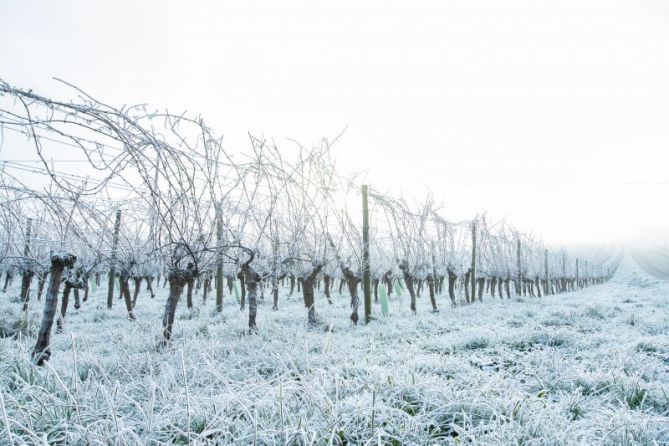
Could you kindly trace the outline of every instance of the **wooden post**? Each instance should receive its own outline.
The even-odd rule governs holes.
[[[560,281],[560,286],[561,284],[560,291],[562,293],[567,291],[567,287],[566,268],[566,254],[563,249],[562,254],[562,275]]]
[[[471,273],[471,302],[474,302],[476,299],[476,221],[472,221],[472,250]]]
[[[522,276],[521,253],[521,243],[520,238],[518,238],[517,243],[517,285],[516,290],[518,295],[522,295]]]
[[[432,272],[433,278],[435,282],[435,295],[437,289],[438,279],[436,269],[436,265],[435,246],[435,242],[431,240],[431,254],[432,268]]]
[[[116,216],[114,229],[113,242],[111,254],[111,265],[109,273],[108,288],[107,305],[108,309],[111,309],[113,304],[113,300],[115,277],[115,265],[117,258],[117,253],[119,237],[120,226],[121,220],[121,211],[120,209],[116,211]]]
[[[369,323],[371,319],[371,284],[370,269],[369,246],[369,221],[368,198],[368,185],[362,185],[362,199],[363,221],[363,254],[362,259],[363,263],[362,267],[363,271],[363,284],[364,300],[365,322]]]
[[[545,249],[545,280],[546,286],[544,292],[545,296],[551,294],[551,288],[549,279],[548,260],[548,249]]]
[[[221,210],[221,205],[217,206],[216,219],[217,252],[216,265],[216,275],[215,279],[216,291],[216,312],[222,312],[223,306],[223,284],[224,280],[223,273],[223,230]]]
[[[278,310],[279,284],[278,275],[279,261],[279,247],[278,232],[274,234],[270,228],[271,241],[272,243],[272,274],[271,278],[272,282],[272,288],[271,286],[273,303],[272,310]],[[327,297],[329,302],[331,300],[328,293]],[[325,254],[323,258],[327,258]],[[327,250],[327,243],[325,248]]]
[[[25,242],[23,256],[24,258],[22,262],[23,268],[20,296],[23,303],[23,310],[26,311],[27,307],[30,285],[34,274],[33,267],[29,261],[32,219],[28,218],[26,223]]]

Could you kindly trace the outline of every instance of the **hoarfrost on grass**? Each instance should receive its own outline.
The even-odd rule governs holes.
[[[321,317],[331,324],[327,330],[308,330],[301,297],[282,296],[279,312],[270,311],[271,301],[261,301],[257,335],[246,335],[246,317],[228,295],[222,316],[212,311],[213,301],[190,312],[181,304],[171,348],[156,350],[166,289],[152,300],[143,291],[135,311],[139,319],[130,323],[120,308],[107,312],[101,288],[82,309],[69,312],[64,333],[53,336],[53,357],[46,367],[36,368],[29,359],[41,308],[35,303],[25,316],[11,297],[19,291],[13,288],[0,309],[0,390],[13,444],[84,444],[368,444],[669,444],[668,285],[649,278],[627,264],[610,283],[578,292],[538,299],[490,300],[450,310],[443,296],[441,313],[430,313],[428,297],[420,297],[417,317],[409,313],[407,297],[390,299],[390,318],[382,318],[378,306],[373,307],[378,319],[368,326],[349,326],[347,297],[334,295],[334,305],[328,305],[322,296],[316,300]]]

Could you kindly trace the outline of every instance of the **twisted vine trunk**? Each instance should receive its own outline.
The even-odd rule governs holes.
[[[32,358],[36,365],[40,365],[49,360],[51,355],[50,346],[50,335],[57,308],[58,299],[58,295],[62,274],[65,268],[73,265],[76,261],[76,256],[69,254],[55,254],[51,256],[50,279],[45,299],[45,303],[41,325],[39,330],[36,344],[32,352]]]
[[[133,278],[134,284],[134,288],[132,302],[132,307],[134,310],[140,290],[140,289],[142,278],[143,277],[135,277]]]
[[[389,271],[384,274],[383,279],[386,284],[388,297],[390,297],[392,293],[392,273],[393,272]]]
[[[478,300],[481,301],[482,301],[483,290],[485,285],[485,278],[477,278],[476,280],[478,287]]]
[[[79,290],[84,287],[83,283],[80,278],[81,278],[81,273],[80,271],[76,271],[76,283],[72,286],[75,300],[75,304],[74,305],[75,309],[80,309],[81,305],[80,295]]]
[[[308,275],[301,279],[301,287],[305,306],[308,310],[308,323],[310,326],[314,326],[318,324],[318,319],[315,306],[314,293],[314,282],[316,277],[324,265],[317,264]]]
[[[9,271],[7,271],[6,274],[5,281],[3,289],[3,293],[6,293],[6,291],[12,279],[12,273]]]
[[[31,270],[27,270],[23,273],[22,277],[21,292],[20,296],[23,303],[23,311],[27,311],[28,307],[29,295],[30,286],[35,272]]]
[[[246,294],[245,279],[244,274],[240,271],[237,276],[240,281],[240,292],[241,296],[240,301],[240,308],[242,311],[245,309],[246,301]]]
[[[469,290],[471,281],[470,282],[471,273],[471,269],[465,273],[464,281],[465,281],[464,285],[465,291],[465,297],[466,303],[470,303],[470,294]]]
[[[193,298],[192,300],[193,294],[193,290],[194,282],[195,278],[193,276],[187,283],[187,309],[191,310],[193,307]],[[243,282],[242,285],[243,287]]]
[[[150,293],[151,298],[153,299],[155,296],[154,289],[153,291],[152,283],[154,279],[152,276],[147,276],[146,279],[146,288]],[[159,278],[158,281],[159,283]]]
[[[128,318],[131,320],[136,320],[133,311],[133,305],[130,292],[129,282],[129,278],[126,274],[122,274],[119,276],[120,286],[120,290],[124,299],[125,306],[128,313]]]
[[[438,311],[435,295],[435,281],[433,276],[432,275],[428,275],[427,280],[429,291],[430,299],[433,309],[434,313]]]
[[[457,276],[451,269],[447,270],[448,276],[448,291],[452,306],[454,307],[456,306],[455,285],[456,284]]]
[[[258,285],[261,280],[260,275],[249,266],[251,265],[245,264],[242,270],[242,275],[243,283],[245,283],[248,292],[249,316],[249,332],[252,333],[257,331],[256,319],[257,313],[257,291]]]
[[[359,307],[358,284],[361,280],[351,269],[347,267],[342,265],[341,269],[344,276],[351,299],[351,306],[352,312],[350,318],[353,323],[356,325],[359,319],[358,311]]]
[[[80,292],[79,288],[74,288],[73,291],[75,303],[74,304],[74,308],[78,310],[79,308],[80,310],[81,306]]]
[[[189,281],[193,279],[193,272],[192,268],[183,269],[173,268],[168,272],[166,278],[169,282],[169,293],[165,308],[162,322],[163,328],[163,335],[162,346],[167,345],[171,339],[176,309],[184,288]]]
[[[87,302],[89,295],[89,277],[90,276],[86,275],[83,280],[84,280],[84,286],[83,290],[84,290],[83,302]]]
[[[414,279],[413,275],[409,271],[408,263],[406,261],[402,261],[399,266],[403,274],[403,278],[408,291],[410,295],[410,309],[415,315],[417,311],[416,306],[416,293],[414,287]]]
[[[410,295],[410,308],[414,315],[417,311],[416,298],[417,297],[414,286],[414,280],[413,276],[409,273],[405,271],[404,278],[405,284]]]
[[[69,296],[71,292],[72,287],[68,280],[67,282],[66,280],[64,288],[61,303],[61,307],[59,316],[56,322],[57,322],[56,333],[62,333],[63,329],[64,321],[66,314],[67,309],[69,302]]]
[[[279,287],[280,281],[283,282],[283,277],[281,277],[273,276],[272,281],[272,289],[273,305],[272,309],[276,311],[277,309],[278,311],[279,291]]]
[[[332,276],[325,274],[324,277],[324,293],[329,304],[332,304],[331,295]]]
[[[203,289],[203,303],[207,303],[206,302],[211,286],[211,275],[207,274],[208,275],[204,278]]]

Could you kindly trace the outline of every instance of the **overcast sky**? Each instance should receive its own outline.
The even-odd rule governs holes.
[[[347,129],[335,151],[343,171],[366,170],[372,187],[413,195],[430,189],[444,204],[443,216],[458,220],[486,210],[495,218],[505,217],[523,230],[532,230],[549,242],[601,242],[664,237],[669,229],[669,2],[660,0],[448,1],[184,1],[4,1],[0,18],[0,77],[15,85],[63,98],[70,94],[50,78],[61,77],[111,104],[148,103],[155,107],[202,114],[208,124],[222,134],[230,151],[248,147],[247,131],[275,139],[281,147],[292,137],[308,145]],[[27,158],[33,149],[29,144],[4,145],[0,160]]]

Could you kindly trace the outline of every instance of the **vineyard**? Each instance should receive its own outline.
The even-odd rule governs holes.
[[[644,387],[642,379],[654,383],[663,365],[657,354],[665,347],[653,337],[667,327],[653,311],[666,304],[652,297],[634,314],[602,306],[613,289],[617,305],[630,307],[616,273],[622,253],[604,248],[575,253],[542,243],[540,235],[523,233],[505,221],[493,221],[484,214],[456,222],[432,195],[410,200],[368,186],[362,176],[338,172],[336,157],[337,138],[307,147],[294,140],[281,146],[270,139],[248,134],[249,148],[233,152],[202,117],[151,110],[147,105],[112,107],[70,84],[71,97],[61,101],[0,81],[0,125],[5,143],[20,143],[29,149],[30,162],[5,162],[0,165],[0,285],[4,294],[0,319],[3,423],[7,444],[205,444],[402,444],[498,442],[574,444],[605,437],[612,444],[667,440],[667,429],[658,420],[669,404],[658,387]],[[51,160],[64,155],[79,162],[77,171],[63,171]],[[624,337],[639,330],[648,342],[629,347]],[[621,330],[612,321],[637,316]],[[628,429],[609,431],[611,425],[624,420]],[[628,363],[620,348],[636,348]]]

